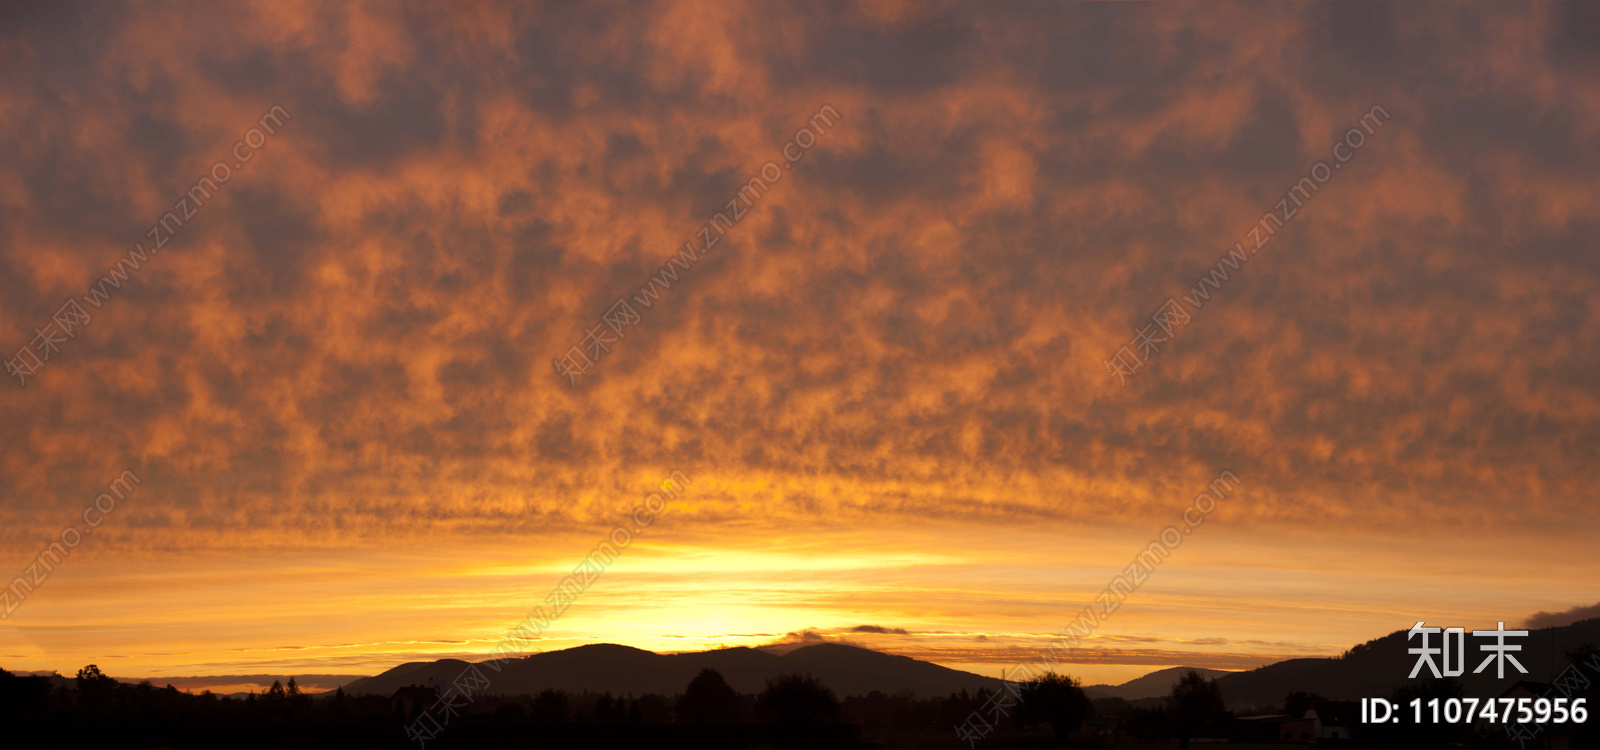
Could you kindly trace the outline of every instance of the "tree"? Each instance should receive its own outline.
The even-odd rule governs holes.
[[[627,720],[627,702],[619,697],[615,699],[609,691],[602,695],[596,700],[594,709],[593,720],[598,723],[621,723]]]
[[[787,674],[770,681],[758,698],[758,706],[763,714],[780,724],[794,726],[822,724],[835,720],[839,714],[840,705],[833,691],[809,675]]]
[[[1304,717],[1305,713],[1312,708],[1314,704],[1326,700],[1321,696],[1315,693],[1303,691],[1293,691],[1286,695],[1284,705],[1284,714],[1298,718]]]
[[[681,722],[700,724],[732,724],[741,722],[739,697],[717,670],[707,668],[702,670],[689,684],[677,705],[677,717]]]
[[[89,714],[104,714],[108,712],[114,697],[117,681],[104,674],[96,665],[92,664],[78,670],[75,679],[75,687],[79,703]]]
[[[547,724],[563,724],[567,722],[569,717],[569,700],[567,694],[563,691],[551,689],[547,689],[535,696],[531,709],[535,721]]]
[[[1600,672],[1600,647],[1593,643],[1585,643],[1564,652],[1569,661],[1575,664],[1591,667],[1595,672]]]
[[[286,703],[293,711],[302,713],[309,710],[311,706],[311,696],[302,691],[295,678],[291,676],[286,687]]]
[[[1173,727],[1180,741],[1180,749],[1187,750],[1190,739],[1227,714],[1219,686],[1196,671],[1188,670],[1173,687],[1167,701]]]
[[[1017,710],[1017,721],[1022,724],[1044,723],[1050,725],[1058,739],[1064,740],[1093,715],[1093,704],[1082,689],[1079,681],[1068,676],[1047,672],[1042,676],[1023,682],[1019,691],[1019,702]]]
[[[38,676],[16,676],[0,668],[0,725],[9,725],[14,722],[32,722],[42,717],[49,708],[51,689],[49,679]]]

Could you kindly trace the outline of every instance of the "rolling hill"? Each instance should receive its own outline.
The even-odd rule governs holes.
[[[1331,700],[1349,700],[1387,696],[1392,690],[1412,681],[1407,678],[1417,658],[1406,650],[1420,645],[1420,640],[1407,641],[1407,631],[1401,630],[1362,644],[1338,658],[1291,659],[1244,672],[1227,674],[1217,680],[1229,707],[1268,705],[1279,702],[1289,692],[1299,690],[1315,692]],[[1477,649],[1484,639],[1467,634],[1466,673],[1459,678],[1467,697],[1496,697],[1518,679],[1547,683],[1569,664],[1563,653],[1584,644],[1600,644],[1600,618],[1560,627],[1532,630],[1527,637],[1511,640],[1524,648],[1514,655],[1529,674],[1508,674],[1504,680],[1496,677],[1492,667],[1482,673],[1472,673],[1485,656]],[[1429,644],[1439,646],[1437,636]]]
[[[529,694],[547,689],[638,694],[649,693],[678,694],[702,668],[716,668],[738,693],[758,693],[769,680],[785,673],[810,673],[842,697],[876,690],[891,694],[909,690],[923,697],[946,695],[960,690],[999,689],[1000,680],[912,659],[841,644],[819,644],[796,649],[781,656],[752,648],[733,648],[702,652],[663,654],[612,644],[596,644],[529,656],[503,663],[499,673],[483,665],[479,669],[492,682],[489,692],[503,694]],[[468,666],[468,662],[449,659],[425,663],[407,663],[370,678],[362,678],[344,686],[345,692],[389,694],[407,685],[449,685]]]
[[[1191,670],[1196,671],[1213,680],[1232,673],[1220,670],[1185,667],[1174,667],[1156,671],[1117,686],[1101,684],[1083,687],[1089,698],[1120,698],[1131,701],[1147,698],[1166,696],[1184,673]]]
[[[810,673],[843,697],[877,691],[893,694],[909,690],[921,697],[943,696],[960,690],[999,689],[1000,680],[904,657],[831,642],[798,648],[781,655],[758,649],[733,648],[703,652],[660,654],[615,644],[598,644],[528,656],[504,663],[500,671],[479,667],[492,682],[489,692],[508,695],[536,693],[545,689],[640,694],[677,694],[703,668],[717,669],[738,693],[758,693],[770,679],[785,673]],[[1406,683],[1415,658],[1407,653],[1406,631],[1401,630],[1362,644],[1340,657],[1291,659],[1244,672],[1198,671],[1217,680],[1227,704],[1233,708],[1277,704],[1291,691],[1308,691],[1336,701],[1385,696]],[[1584,644],[1600,644],[1600,618],[1561,627],[1534,630],[1520,642],[1524,649],[1515,655],[1530,673],[1496,678],[1492,671],[1471,673],[1483,657],[1476,647],[1484,641],[1468,634],[1466,673],[1461,680],[1467,696],[1496,696],[1518,679],[1546,682],[1567,666],[1566,651]],[[344,685],[345,692],[387,694],[407,685],[448,686],[470,663],[449,658],[441,661],[409,663]],[[1118,686],[1096,685],[1084,688],[1091,697],[1117,697],[1133,701],[1163,697],[1187,667],[1162,669]]]

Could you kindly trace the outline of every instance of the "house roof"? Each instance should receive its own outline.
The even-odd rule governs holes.
[[[1238,721],[1248,721],[1254,723],[1266,725],[1291,723],[1304,720],[1302,717],[1279,714],[1272,715],[1263,715],[1244,717],[1238,717]]]

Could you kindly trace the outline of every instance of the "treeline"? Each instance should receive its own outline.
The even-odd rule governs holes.
[[[986,690],[923,698],[908,691],[893,696],[878,691],[842,699],[809,675],[786,675],[771,681],[758,694],[739,694],[713,669],[702,670],[679,695],[620,695],[546,690],[534,695],[480,696],[465,706],[438,735],[420,739],[405,729],[437,699],[437,691],[422,685],[404,688],[393,695],[347,695],[341,690],[311,696],[293,681],[240,697],[187,692],[145,681],[136,685],[118,682],[90,664],[71,678],[13,675],[0,669],[0,721],[15,736],[32,736],[31,747],[87,747],[141,745],[173,747],[422,747],[519,747],[537,736],[539,746],[621,747],[646,740],[653,747],[891,747],[908,738],[937,745],[963,746],[954,729],[976,711],[992,711],[997,701],[1010,707],[994,717],[996,731],[1084,739],[1097,712],[1073,680],[1053,675],[1022,685],[1019,695],[999,696]],[[1151,719],[1157,734],[1168,731],[1169,721]]]
[[[547,690],[532,696],[482,696],[459,709],[459,714],[436,736],[420,738],[407,730],[419,712],[430,707],[438,692],[423,686],[407,687],[390,696],[304,693],[294,681],[240,697],[182,691],[146,681],[136,685],[118,682],[90,664],[69,680],[58,676],[18,676],[0,669],[0,732],[18,747],[57,748],[100,747],[233,748],[414,748],[633,747],[644,741],[653,747],[735,748],[753,746],[860,748],[859,729],[843,720],[842,705],[831,690],[807,675],[787,675],[772,681],[757,695],[738,695],[715,670],[705,670],[679,695],[617,695]]]
[[[191,748],[212,747],[270,748],[285,747],[403,747],[405,741],[394,720],[387,696],[310,695],[302,692],[292,678],[288,685],[275,683],[271,689],[241,697],[181,691],[172,686],[157,687],[149,681],[133,684],[118,682],[91,665],[81,669],[73,679],[57,676],[19,676],[0,669],[0,732],[15,743],[0,742],[0,746],[40,748],[143,747]]]
[[[419,738],[407,729],[421,712],[434,705],[439,693],[424,685],[404,688],[392,695],[305,694],[294,681],[244,696],[197,694],[145,682],[135,685],[116,681],[91,664],[72,678],[12,675],[0,669],[0,719],[12,737],[29,737],[23,746],[64,748],[117,746],[186,747],[525,747],[534,737],[542,747],[659,747],[734,748],[760,746],[854,748],[895,746],[895,738],[914,737],[958,747],[953,728],[965,717],[991,703],[995,695],[985,690],[925,698],[876,692],[842,699],[809,675],[785,675],[767,683],[759,694],[739,694],[713,669],[702,670],[679,695],[618,695],[547,690],[534,695],[476,697],[435,736]],[[1048,726],[1062,720],[1049,701],[1024,686],[1022,714],[1005,720],[1007,727]],[[1085,699],[1075,702],[1071,730],[1092,714]]]

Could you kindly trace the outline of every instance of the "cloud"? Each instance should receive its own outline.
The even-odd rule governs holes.
[[[817,630],[808,628],[800,631],[791,631],[776,641],[759,647],[761,650],[780,655],[786,654],[794,650],[808,646],[842,641],[830,638]]]
[[[1506,538],[1528,550],[1600,520],[1600,259],[1597,255],[1600,82],[1581,34],[1593,12],[1543,6],[1024,6],[734,5],[664,0],[629,8],[420,7],[178,3],[86,13],[72,7],[23,12],[0,38],[11,71],[0,87],[0,356],[30,344],[66,299],[81,297],[275,103],[293,116],[26,386],[0,386],[0,546],[17,572],[126,468],[146,481],[75,556],[159,561],[176,552],[265,555],[260,581],[285,560],[335,549],[475,549],[492,539],[543,540],[609,526],[675,469],[694,477],[693,500],[673,506],[675,528],[713,540],[791,541],[797,529],[933,524],[952,546],[1025,528],[1159,528],[1223,467],[1248,488],[1224,503],[1227,525],[1268,538],[1305,531],[1329,547],[1381,539],[1385,529],[1425,528],[1463,549]],[[1104,363],[1166,300],[1182,296],[1375,103],[1394,115],[1128,384],[1118,387]],[[551,366],[678,250],[825,103],[842,118],[573,388]]]
[[[1560,627],[1573,624],[1577,622],[1600,617],[1600,602],[1592,605],[1579,605],[1560,612],[1549,612],[1541,611],[1532,615],[1527,619],[1525,627],[1531,629]]]
[[[886,634],[903,635],[910,635],[908,630],[901,628],[890,628],[874,625],[860,625],[850,628],[849,632],[856,633]]]
[[[1578,460],[1595,435],[1596,263],[1583,242],[1594,228],[1588,68],[1480,54],[1508,22],[1563,61],[1567,34],[1543,11],[1463,9],[1327,10],[1013,9],[995,19],[961,8],[888,17],[777,7],[701,14],[692,3],[661,2],[606,35],[555,33],[554,28],[602,28],[592,10],[570,9],[540,21],[508,11],[148,10],[110,23],[72,16],[31,21],[59,36],[98,40],[57,65],[54,39],[13,37],[8,47],[35,72],[5,82],[9,175],[0,186],[7,340],[23,346],[66,297],[83,293],[274,102],[295,116],[28,386],[0,393],[3,453],[4,534],[35,539],[74,514],[98,475],[129,466],[161,478],[161,499],[127,511],[125,545],[342,545],[341,524],[406,536],[489,534],[587,523],[675,467],[718,477],[693,510],[698,525],[912,517],[1004,525],[1069,519],[1144,520],[1226,465],[1251,479],[1234,524],[1400,524],[1441,517],[1458,526],[1536,529],[1592,515],[1593,462]],[[1180,295],[1375,101],[1395,116],[1126,388],[1116,387],[1101,363],[1165,299]],[[842,119],[575,389],[549,366],[678,249],[825,102]],[[151,27],[188,42],[126,63]],[[775,24],[789,41],[777,48],[735,41]]]
[[[275,681],[286,684],[291,675],[266,674],[220,675],[200,677],[179,676],[151,678],[151,682],[159,686],[171,685],[179,690],[196,691],[210,690],[221,693],[249,691],[264,691]],[[301,689],[313,692],[330,691],[366,675],[311,674],[307,675],[292,675]]]
[[[1151,667],[1191,666],[1227,670],[1244,670],[1303,656],[1295,653],[1241,653],[1147,649],[1098,649],[1074,649],[1060,656],[1057,662],[1078,665],[1137,665]],[[1040,663],[1040,651],[1027,649],[994,647],[977,649],[944,648],[910,649],[894,649],[894,654],[947,665],[1026,665]]]

